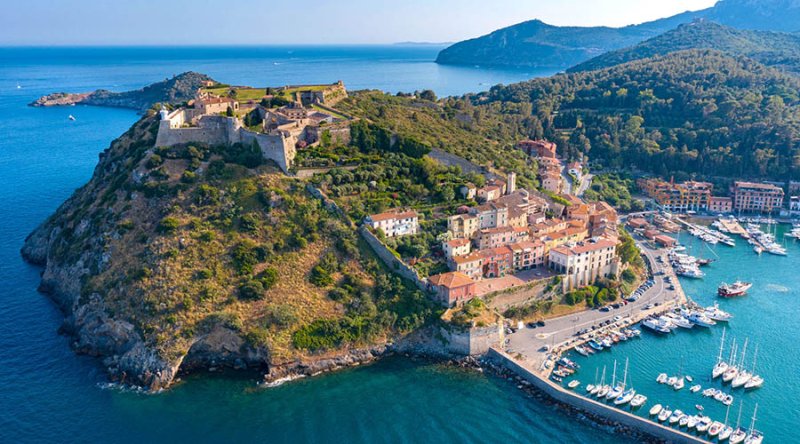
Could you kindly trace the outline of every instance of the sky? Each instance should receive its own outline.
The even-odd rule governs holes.
[[[689,10],[698,10],[712,6],[717,0],[305,0],[39,0],[29,1],[5,1],[0,16],[0,45],[155,45],[260,44],[372,44],[403,42],[453,42],[486,34],[497,29],[534,18],[556,25],[596,26],[621,26],[653,20]]]

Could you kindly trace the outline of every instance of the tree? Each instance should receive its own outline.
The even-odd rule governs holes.
[[[419,96],[421,99],[435,102],[436,100],[437,102],[437,97],[433,90],[429,90],[431,89],[426,89],[421,92]]]
[[[231,117],[235,116],[233,108],[230,106],[228,106],[226,110],[226,116]]]

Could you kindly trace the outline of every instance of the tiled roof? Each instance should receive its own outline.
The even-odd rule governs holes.
[[[466,286],[474,283],[474,281],[468,276],[460,272],[450,272],[436,275],[427,278],[432,285],[440,286],[451,289]]]
[[[417,212],[413,211],[391,211],[368,216],[371,221],[375,222],[387,220],[396,219],[414,218],[418,217]]]

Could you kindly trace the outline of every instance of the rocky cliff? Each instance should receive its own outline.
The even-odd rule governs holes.
[[[59,106],[80,104],[84,105],[129,108],[144,112],[156,103],[162,103],[176,105],[183,103],[194,98],[197,90],[213,79],[205,75],[193,72],[186,72],[169,79],[153,84],[138,90],[123,92],[114,92],[106,90],[98,90],[88,93],[68,93],[62,92],[50,94],[40,98],[30,104],[32,106]]]

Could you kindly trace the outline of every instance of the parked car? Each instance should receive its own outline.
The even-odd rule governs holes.
[[[543,327],[546,325],[545,321],[543,320],[539,320],[537,323],[538,326]]]

